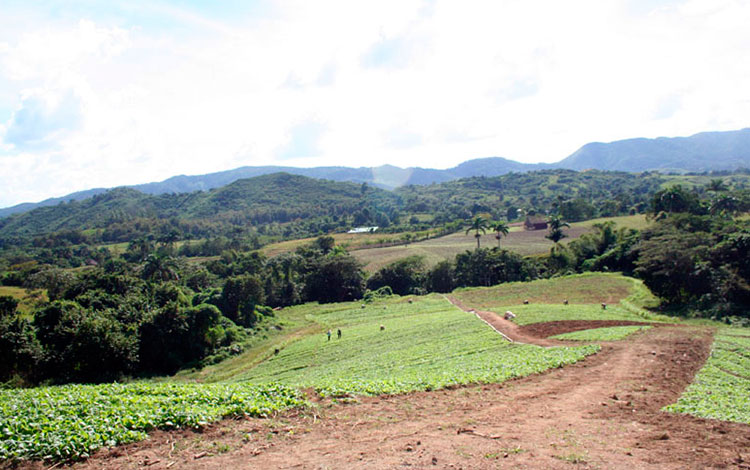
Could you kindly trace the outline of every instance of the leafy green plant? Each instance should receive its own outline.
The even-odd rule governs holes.
[[[694,381],[685,391],[676,403],[665,407],[666,411],[689,414],[696,416],[750,424],[750,328],[724,328],[717,333],[709,359],[696,376]]]
[[[630,335],[638,331],[645,330],[652,328],[651,326],[621,326],[617,327],[613,327],[590,329],[561,334],[551,337],[555,339],[583,341],[612,341],[621,340]]]
[[[71,385],[20,390],[0,390],[0,459],[20,459],[73,460],[86,457],[98,449],[145,439],[147,432],[153,429],[199,428],[211,422],[230,416],[267,416],[277,411],[303,405],[304,401],[298,391],[281,385],[253,386],[246,384],[185,384],[163,383],[134,383],[130,384]]]

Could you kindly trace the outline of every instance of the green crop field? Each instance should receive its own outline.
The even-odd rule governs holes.
[[[710,358],[696,376],[694,381],[685,391],[676,403],[665,408],[666,411],[689,414],[701,417],[732,421],[750,424],[750,328],[721,328],[716,335]]]
[[[175,384],[135,383],[131,384],[72,385],[21,390],[0,390],[0,459],[23,459],[72,460],[85,457],[100,448],[145,439],[147,431],[157,428],[196,428],[228,416],[266,416],[278,411],[304,404],[299,392],[290,388],[276,385],[259,387],[246,384]]]
[[[652,328],[651,326],[620,326],[618,327],[597,328],[578,331],[552,336],[553,339],[580,341],[614,341],[621,340],[636,332]]]
[[[277,382],[303,388],[312,387],[323,396],[357,394],[389,394],[432,389],[458,384],[499,382],[575,362],[598,350],[598,346],[543,348],[530,345],[516,345],[509,343],[479,319],[456,308],[440,296],[430,295],[408,303],[406,298],[394,298],[362,306],[351,302],[346,309],[340,304],[329,309],[319,308],[309,317],[325,328],[331,328],[334,333],[330,342],[324,333],[304,337],[287,345],[280,352],[234,379],[256,383]],[[335,336],[338,328],[344,333],[340,340]]]

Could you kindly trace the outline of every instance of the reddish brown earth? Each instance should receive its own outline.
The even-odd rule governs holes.
[[[157,432],[149,440],[98,454],[74,467],[80,469],[191,468],[200,469],[341,469],[356,468],[379,469],[401,468],[420,469],[677,469],[750,469],[750,426],[660,412],[661,407],[674,402],[706,359],[713,336],[710,329],[666,325],[641,332],[623,341],[604,344],[601,352],[578,363],[541,374],[496,385],[472,386],[398,396],[361,398],[352,403],[317,402],[311,410],[298,411],[268,419],[226,420],[200,432]],[[549,326],[545,336],[570,330],[562,323],[557,330]]]

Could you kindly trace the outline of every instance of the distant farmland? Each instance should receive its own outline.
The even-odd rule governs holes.
[[[365,270],[373,272],[392,262],[405,257],[415,255],[424,256],[427,265],[433,265],[445,259],[453,259],[458,253],[476,248],[476,240],[472,232],[468,234],[462,231],[456,233],[411,244],[379,248],[366,248],[352,251],[353,255],[365,265]],[[531,255],[547,253],[554,244],[546,238],[548,230],[525,231],[521,226],[513,226],[509,234],[501,239],[500,246],[523,255]],[[583,234],[589,232],[595,223],[613,220],[620,226],[636,228],[643,228],[646,224],[645,217],[641,215],[602,219],[598,219],[572,224],[570,228],[565,230],[567,237],[564,242],[578,238]],[[494,232],[489,231],[479,239],[482,247],[496,247],[497,243]]]

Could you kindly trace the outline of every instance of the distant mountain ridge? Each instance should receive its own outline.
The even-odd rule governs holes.
[[[246,166],[235,169],[202,175],[178,175],[162,181],[130,186],[128,187],[147,194],[184,193],[207,190],[221,187],[241,179],[281,172],[314,178],[343,182],[364,183],[376,187],[389,190],[406,185],[425,185],[476,176],[499,176],[507,173],[559,168],[577,170],[592,169],[633,172],[651,171],[680,172],[694,172],[732,170],[740,168],[750,168],[750,127],[742,130],[721,132],[706,132],[687,137],[660,138],[652,139],[641,138],[622,140],[609,143],[588,143],[566,158],[556,163],[527,164],[499,157],[480,158],[466,161],[453,168],[443,170],[416,167],[402,168],[390,165],[369,168],[331,167],[300,168],[281,166]],[[34,203],[24,203],[0,210],[0,218],[41,207],[55,205],[62,201],[81,200],[106,192],[107,188],[96,188]]]

